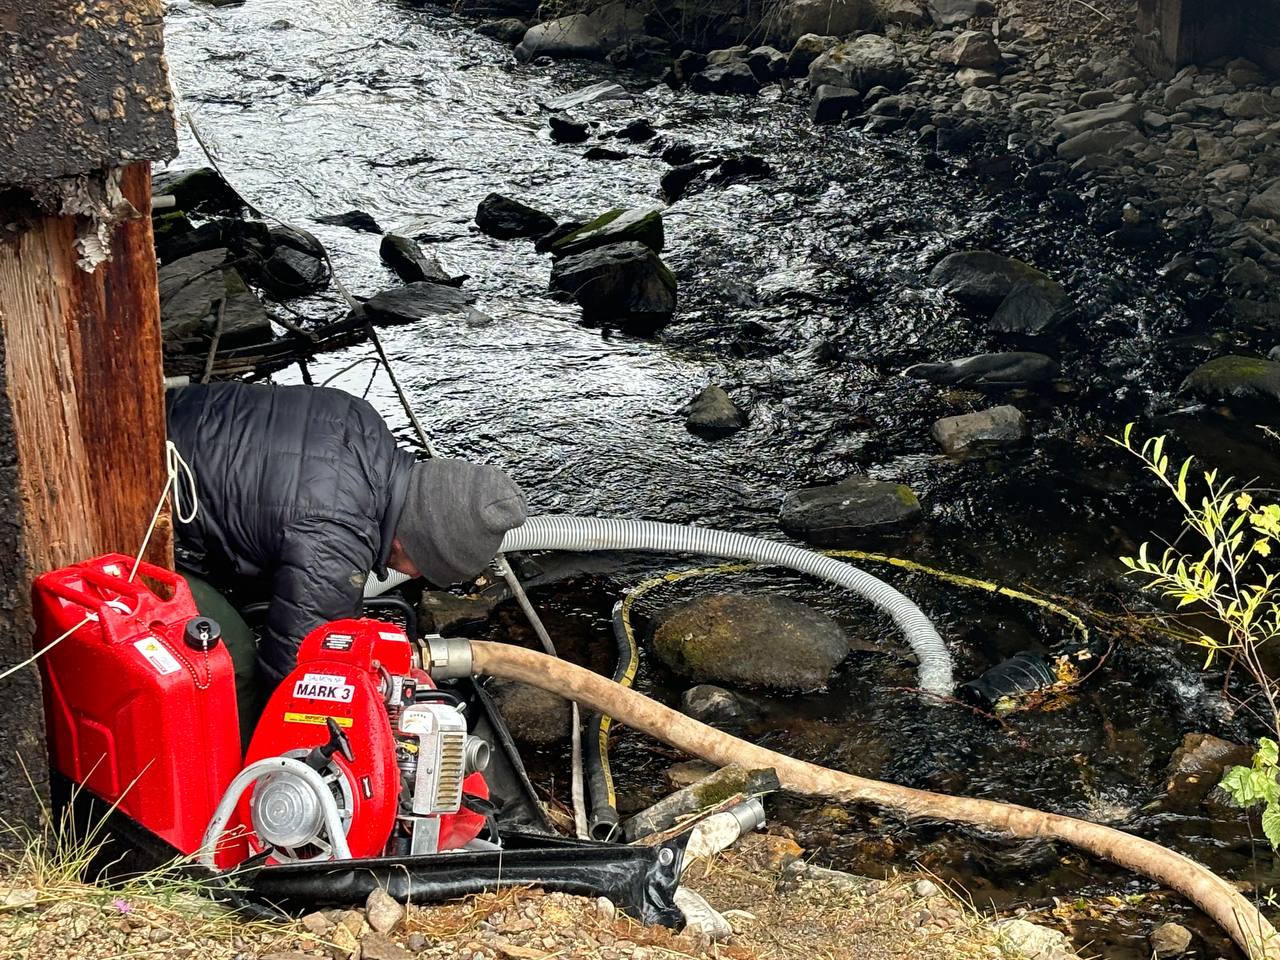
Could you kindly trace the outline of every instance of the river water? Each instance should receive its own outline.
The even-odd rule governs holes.
[[[358,207],[387,229],[424,238],[446,266],[465,274],[489,323],[446,317],[382,332],[395,367],[442,452],[502,464],[524,485],[536,510],[688,521],[774,535],[782,493],[859,472],[909,482],[925,503],[926,521],[909,533],[862,544],[976,576],[1109,605],[1134,601],[1114,558],[1171,521],[1151,487],[1106,439],[1133,418],[1240,473],[1274,472],[1275,458],[1252,427],[1181,407],[1171,393],[1189,367],[1211,355],[1213,338],[1156,286],[1153,260],[1107,248],[1086,225],[1051,220],[1020,192],[976,180],[905,143],[808,125],[801,105],[770,89],[757,98],[681,95],[597,65],[516,66],[507,50],[441,10],[382,0],[256,0],[228,9],[175,0],[168,15],[168,54],[177,91],[230,180],[256,205],[321,237],[348,288],[367,296],[396,283],[378,257],[378,236],[313,222]],[[1247,883],[1271,883],[1273,859],[1243,823],[1142,811],[1162,790],[1164,765],[1187,731],[1248,735],[1225,718],[1192,656],[1149,640],[1126,640],[1079,696],[998,727],[959,709],[930,707],[896,689],[913,682],[882,621],[846,598],[797,579],[756,576],[746,581],[708,578],[687,589],[739,586],[781,590],[832,612],[863,644],[824,694],[770,701],[755,735],[765,743],[841,768],[932,789],[1010,800],[1105,820],[1162,840]],[[589,328],[546,291],[550,262],[527,242],[496,242],[473,229],[475,206],[489,191],[505,192],[564,219],[585,219],[616,206],[656,206],[664,163],[644,146],[612,141],[628,158],[594,163],[549,139],[540,102],[605,78],[621,80],[637,96],[581,111],[608,130],[643,116],[665,139],[764,156],[776,176],[696,191],[666,210],[667,260],[681,282],[676,320],[653,340]],[[911,825],[789,801],[777,809],[823,859],[864,872],[922,864],[1002,908],[1092,897],[1090,910],[1064,911],[1055,922],[1105,956],[1143,957],[1151,919],[1183,915],[1219,949],[1213,927],[1129,877],[1045,844],[996,844],[941,825]],[[1047,395],[1017,397],[1036,436],[1028,447],[960,465],[941,457],[927,431],[935,418],[999,402],[900,378],[907,365],[1008,348],[1042,349],[1061,360],[1065,383]],[[925,282],[929,267],[947,251],[982,246],[1034,262],[1063,282],[1084,308],[1069,332],[1031,345],[1000,339]],[[1025,606],[966,593],[924,576],[887,575],[935,617],[966,677],[1023,648],[1052,649],[1063,627]],[[559,630],[607,647],[609,606],[621,588],[654,566],[651,560],[539,594]],[[752,416],[749,428],[710,443],[687,433],[679,409],[709,380],[725,384]],[[367,345],[323,357],[313,375],[371,398],[406,442],[412,434],[389,384],[367,364],[342,373]],[[631,804],[643,803],[665,760],[638,737],[623,737],[616,765]],[[661,698],[679,691],[677,680],[647,662],[640,684]],[[316,318],[339,312],[335,295],[295,305]],[[182,166],[202,160],[184,128]]]

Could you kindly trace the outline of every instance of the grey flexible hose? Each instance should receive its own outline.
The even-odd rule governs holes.
[[[743,560],[789,568],[840,585],[864,598],[893,619],[918,658],[918,684],[924,692],[945,696],[951,695],[954,685],[950,655],[932,623],[913,602],[885,582],[849,564],[791,544],[720,530],[650,521],[547,515],[530,516],[522,526],[507,532],[499,551],[503,553],[526,550],[602,551],[609,550],[691,554]],[[410,579],[393,571],[386,580],[368,579],[365,596],[375,596]]]

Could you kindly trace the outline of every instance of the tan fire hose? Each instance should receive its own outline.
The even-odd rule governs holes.
[[[473,673],[531,684],[598,711],[689,754],[721,766],[736,763],[749,768],[774,768],[783,787],[796,793],[870,803],[903,817],[939,819],[963,823],[1008,836],[1059,840],[1146,877],[1176,891],[1214,920],[1252,960],[1280,960],[1280,942],[1271,923],[1235,888],[1207,868],[1166,847],[1110,827],[1012,804],[946,795],[899,786],[825,768],[777,753],[714,729],[583,668],[533,651],[501,643],[470,641]]]

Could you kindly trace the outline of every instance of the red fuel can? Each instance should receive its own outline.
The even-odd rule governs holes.
[[[188,586],[180,575],[143,562],[134,581],[128,580],[134,559],[121,554],[110,554],[39,576],[33,586],[37,650],[72,629],[71,633],[40,659],[52,767],[185,854],[195,854],[218,801],[241,765],[233,669],[230,656],[221,642],[206,651],[186,642],[186,627],[198,614]]]

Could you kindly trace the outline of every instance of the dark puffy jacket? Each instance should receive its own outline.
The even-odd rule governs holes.
[[[367,572],[384,569],[405,498],[413,456],[397,446],[387,426],[369,403],[334,388],[223,383],[172,389],[166,395],[169,437],[193,469],[200,509],[192,524],[175,523],[178,546],[217,581],[232,577],[269,579],[271,594],[265,632],[259,646],[259,665],[274,684],[294,667],[299,641],[318,624],[358,614]]]

